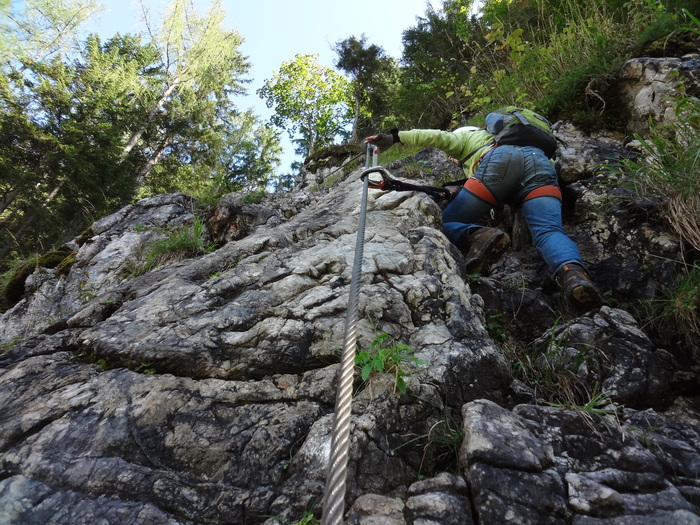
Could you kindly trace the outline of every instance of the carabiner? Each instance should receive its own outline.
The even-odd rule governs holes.
[[[387,171],[383,167],[379,166],[375,166],[364,170],[359,179],[363,181],[368,177],[368,184],[369,188],[374,189],[384,189],[388,182],[391,180]]]

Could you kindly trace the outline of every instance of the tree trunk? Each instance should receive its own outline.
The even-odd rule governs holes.
[[[359,142],[358,132],[360,113],[360,101],[358,97],[356,97],[355,104],[355,112],[350,142],[354,144]]]
[[[169,85],[147,116],[146,123],[142,126],[134,133],[133,133],[120,155],[120,161],[123,161],[134,147],[145,131],[147,127],[153,120],[158,111],[162,108],[168,98],[180,83],[180,77],[176,77]]]
[[[161,143],[158,147],[153,153],[146,163],[139,171],[136,178],[136,189],[140,188],[148,174],[151,170],[157,163],[165,150],[172,140],[172,136],[167,136]]]
[[[2,214],[14,201],[20,193],[20,189],[16,189],[7,193],[0,201],[0,214]]]

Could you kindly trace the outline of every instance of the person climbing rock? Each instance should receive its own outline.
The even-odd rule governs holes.
[[[373,144],[378,152],[385,151],[397,142],[410,146],[434,147],[456,159],[461,159],[467,179],[464,185],[443,212],[443,231],[447,237],[465,256],[467,273],[481,273],[504,253],[510,243],[509,236],[499,228],[479,226],[477,222],[499,204],[520,205],[534,243],[569,303],[576,307],[588,310],[604,305],[604,299],[586,271],[578,247],[565,233],[562,226],[561,195],[555,168],[543,150],[538,147],[496,144],[492,133],[480,128],[469,126],[451,132],[436,130],[418,129],[406,131],[394,130],[365,138],[362,145]]]

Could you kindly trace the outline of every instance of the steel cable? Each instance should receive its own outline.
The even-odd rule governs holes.
[[[334,422],[333,426],[330,457],[324,491],[324,499],[322,525],[342,525],[345,501],[347,469],[350,447],[350,427],[354,363],[357,335],[357,326],[359,311],[359,295],[363,254],[369,182],[369,177],[363,177],[363,187],[351,283],[345,325],[345,334],[337,385]],[[366,170],[370,165],[370,156],[376,148],[369,146],[366,155]],[[372,163],[376,165],[377,158],[375,153]]]

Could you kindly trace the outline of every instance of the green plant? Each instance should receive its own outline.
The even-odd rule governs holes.
[[[432,172],[432,170],[428,168],[428,162],[424,160],[417,160],[413,159],[403,164],[400,168],[402,176],[409,179],[418,178],[422,177],[423,175],[428,174]]]
[[[681,270],[669,288],[663,290],[657,298],[641,301],[635,304],[635,310],[638,316],[645,326],[652,328],[660,339],[666,344],[680,333],[691,339],[700,336],[700,262],[692,265],[680,265]]]
[[[263,190],[259,191],[256,191],[245,194],[244,201],[245,203],[254,204],[259,204],[264,198],[267,193]]]
[[[584,119],[588,124],[605,119],[611,124],[618,121],[616,111],[601,111],[611,106],[610,87],[621,66],[636,53],[641,44],[677,28],[677,13],[664,9],[659,2],[592,0],[585,2],[566,0],[555,2],[534,0],[526,2],[486,2],[479,23],[464,24],[466,12],[455,18],[447,8],[440,23],[430,18],[433,30],[452,30],[448,44],[431,35],[419,40],[414,60],[424,68],[432,64],[420,64],[431,51],[442,56],[440,66],[434,65],[439,73],[422,73],[430,85],[426,92],[442,99],[441,110],[448,110],[458,122],[501,106],[512,105],[537,109],[555,120],[566,118]],[[426,44],[434,41],[441,44],[440,52],[436,49],[424,50]],[[443,57],[445,50],[452,55]]]
[[[495,313],[487,309],[486,314],[486,324],[485,328],[493,340],[504,341],[508,338],[503,325],[503,313]]]
[[[360,350],[355,357],[355,363],[360,369],[360,374],[362,381],[367,382],[374,373],[389,373],[393,375],[395,380],[395,387],[402,393],[406,392],[407,386],[404,378],[418,372],[417,371],[404,369],[404,365],[410,364],[417,365],[426,364],[424,361],[413,355],[414,351],[409,346],[395,342],[387,333],[375,333],[375,337],[368,350]]]
[[[134,369],[134,372],[140,373],[148,375],[153,375],[157,372],[152,367],[152,363],[142,363]]]
[[[305,511],[300,520],[293,525],[320,525],[320,520],[315,517],[313,513],[309,511]]]
[[[482,275],[478,273],[471,273],[473,274],[468,274],[465,276],[465,280],[468,284],[473,285],[477,285],[481,284],[482,280]]]
[[[341,169],[339,172],[332,174],[324,179],[320,185],[320,186],[316,187],[316,191],[323,188],[329,188],[333,186],[340,178],[346,176],[345,170]]]
[[[17,336],[3,343],[0,343],[0,354],[1,354],[11,349],[21,343],[24,339],[21,337]]]
[[[590,395],[583,380],[578,374],[584,365],[594,369],[598,366],[594,352],[583,349],[575,349],[568,346],[566,332],[557,329],[558,320],[551,330],[548,339],[537,344],[523,346],[507,341],[499,345],[511,367],[513,376],[535,390],[536,397],[548,403],[566,403],[572,405],[585,405],[590,399]]]
[[[681,238],[700,251],[700,179],[697,175],[700,164],[700,100],[690,97],[681,96],[671,100],[674,105],[676,121],[665,125],[656,125],[651,121],[648,139],[637,135],[642,154],[641,158],[621,161],[620,170],[627,175],[636,194],[643,198],[654,196],[663,197],[666,205],[661,208],[666,220]]]
[[[204,221],[195,215],[192,224],[173,228],[160,228],[159,230],[165,237],[152,242],[146,249],[141,251],[137,260],[130,259],[124,262],[121,274],[128,278],[141,275],[159,266],[210,252],[216,248],[216,243],[205,243],[205,228]]]
[[[78,361],[84,363],[95,365],[101,369],[100,371],[108,370],[111,366],[106,359],[97,355],[93,353],[89,354],[84,352],[79,352],[74,355],[74,358]]]
[[[313,510],[305,510],[299,520],[295,522],[290,522],[278,516],[267,515],[263,515],[262,517],[272,519],[281,524],[286,525],[320,525],[320,519],[316,518],[315,514]],[[312,504],[312,509],[316,507],[320,498]]]
[[[609,433],[612,433],[612,429],[606,422],[606,417],[612,417],[618,424],[617,417],[617,412],[611,403],[610,397],[599,390],[599,383],[595,382],[593,391],[587,394],[587,399],[581,400],[570,398],[566,398],[556,402],[550,402],[549,405],[564,408],[575,411],[581,416],[588,427],[594,432],[598,433],[596,426],[596,422],[600,422],[605,426]]]
[[[630,427],[629,431],[631,431],[634,438],[647,449],[651,449],[654,444],[653,434],[665,428],[665,425],[658,424],[644,428],[634,426]]]
[[[440,411],[436,421],[425,434],[416,435],[393,450],[396,451],[412,444],[419,443],[423,445],[423,452],[419,469],[419,475],[427,475],[431,476],[443,471],[459,471],[459,453],[463,439],[463,428],[461,419],[457,413],[446,404]]]
[[[549,405],[575,409],[582,412],[599,415],[611,414],[615,412],[607,406],[610,404],[610,399],[608,395],[599,391],[599,384],[596,382],[592,393],[590,393],[588,399],[581,402],[574,399],[565,399],[558,402],[550,402]]]
[[[378,163],[383,166],[386,166],[393,162],[405,159],[412,156],[421,151],[422,147],[411,147],[401,144],[397,144],[386,151],[381,152],[378,156]],[[365,166],[365,160],[363,156],[362,161],[362,165]]]
[[[97,297],[98,290],[90,283],[89,278],[89,274],[85,270],[81,271],[81,277],[82,277],[78,283],[78,290],[77,297],[82,304],[86,303]]]

